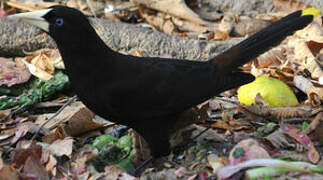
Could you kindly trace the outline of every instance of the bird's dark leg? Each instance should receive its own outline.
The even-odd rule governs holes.
[[[133,171],[132,171],[128,173],[136,177],[140,175],[147,167],[153,160],[153,156],[149,156],[149,157],[137,166]]]

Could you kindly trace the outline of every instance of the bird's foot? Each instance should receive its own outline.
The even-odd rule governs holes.
[[[136,177],[140,175],[147,167],[153,160],[153,158],[154,157],[150,156],[148,158],[141,163],[133,170],[128,173],[131,174],[131,175]]]

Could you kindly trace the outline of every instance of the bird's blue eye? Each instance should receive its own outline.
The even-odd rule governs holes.
[[[61,18],[56,19],[56,23],[55,21],[56,25],[61,26],[64,24],[64,20]]]

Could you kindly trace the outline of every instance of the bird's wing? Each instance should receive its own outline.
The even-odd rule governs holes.
[[[252,75],[239,72],[235,72],[224,74],[213,64],[206,62],[197,62],[181,60],[154,58],[148,58],[139,60],[132,56],[123,56],[124,60],[120,60],[120,66],[125,67],[117,74],[118,81],[111,81],[115,83],[107,85],[103,89],[108,89],[110,105],[114,106],[114,109],[123,109],[122,116],[129,112],[129,116],[146,117],[158,117],[172,113],[178,113],[183,111],[206,100],[223,91],[234,88],[246,83],[250,82],[254,79]],[[138,114],[138,112],[143,112],[143,114]]]

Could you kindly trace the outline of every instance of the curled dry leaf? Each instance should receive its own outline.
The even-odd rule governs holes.
[[[26,67],[23,63],[16,63],[10,59],[4,58],[0,58],[0,85],[6,85],[9,87],[16,84],[20,84],[28,81],[31,75],[27,68]]]
[[[280,120],[286,118],[302,117],[303,118],[312,116],[314,111],[312,106],[305,105],[301,106],[293,107],[277,107],[279,108],[272,107],[267,104],[262,100],[262,97],[257,95],[256,98],[255,103],[249,106],[242,104],[239,105],[239,110],[247,114],[255,115],[268,118]]]
[[[323,71],[317,61],[317,60],[308,47],[306,43],[306,41],[298,39],[294,40],[290,40],[288,44],[289,47],[294,47],[294,50],[295,58],[299,63],[304,65],[305,68],[309,70],[310,73],[311,71],[311,76],[314,78],[318,78],[322,76],[323,76]]]
[[[305,93],[306,93],[310,101],[313,106],[319,106],[323,100],[323,88],[321,87],[315,87],[311,81],[307,79],[302,76],[295,76],[294,79],[294,83],[296,87]]]
[[[316,150],[312,142],[305,132],[290,125],[284,127],[284,133],[295,139],[298,143],[300,143],[308,150],[307,154],[309,159],[312,163],[316,163],[320,160],[320,156],[318,152]]]
[[[32,64],[28,63],[27,61],[23,61],[29,70],[31,74],[32,74],[40,79],[44,80],[48,80],[52,78],[53,76],[45,71]]]
[[[15,61],[18,62],[26,64],[26,65],[31,73],[37,77],[41,78],[39,79],[47,80],[51,78],[53,73],[55,72],[55,68],[64,69],[64,64],[58,51],[59,50],[49,49],[43,49],[36,51],[31,53],[30,52],[28,56],[21,58],[16,58]]]
[[[293,148],[295,145],[287,139],[283,132],[282,132],[281,128],[279,129],[278,129],[264,138],[265,142],[271,146],[275,147],[277,149],[286,149]]]

